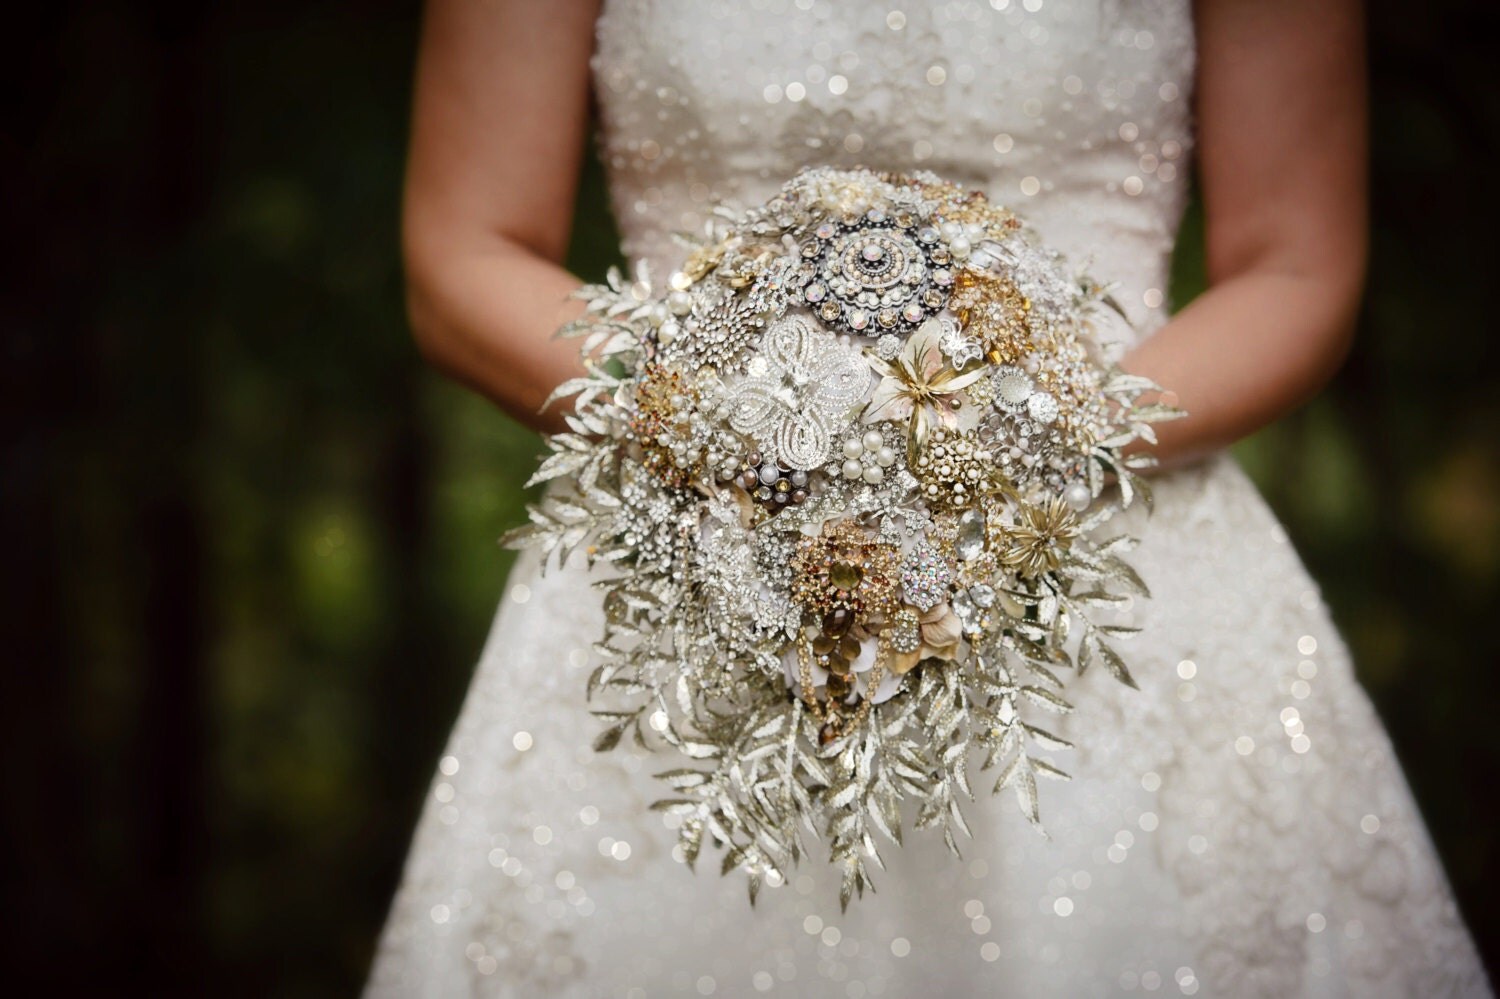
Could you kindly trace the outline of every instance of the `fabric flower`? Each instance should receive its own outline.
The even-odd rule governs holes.
[[[900,354],[892,361],[866,354],[866,361],[881,377],[863,414],[865,423],[908,420],[911,443],[922,446],[934,424],[970,430],[978,415],[976,406],[961,415],[957,395],[984,376],[986,370],[982,365],[963,373],[949,365],[941,348],[942,324],[935,319],[927,322],[908,338]]]

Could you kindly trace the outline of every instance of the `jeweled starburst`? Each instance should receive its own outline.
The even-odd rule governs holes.
[[[1027,504],[1020,507],[1015,524],[1005,529],[1006,543],[1000,554],[1001,564],[1024,577],[1032,577],[1057,569],[1069,543],[1081,534],[1077,515],[1062,498],[1053,496],[1035,505]]]

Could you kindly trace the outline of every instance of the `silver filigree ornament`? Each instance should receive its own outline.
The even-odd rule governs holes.
[[[941,350],[947,355],[955,368],[961,369],[984,358],[984,349],[982,343],[977,339],[966,335],[956,321],[946,316],[941,319],[942,330],[939,341]]]
[[[766,317],[768,322],[782,318],[791,302],[792,288],[799,265],[798,260],[793,254],[776,258],[764,266],[747,291],[746,299],[749,306]]]
[[[861,403],[872,376],[860,353],[820,328],[806,315],[796,314],[775,322],[767,331],[748,376],[727,389],[724,405],[729,425],[737,431],[752,437],[767,455],[793,469],[813,469],[827,462],[833,453],[834,434],[848,423],[851,409]]]
[[[825,322],[845,332],[861,335],[908,334],[945,307],[954,278],[952,258],[937,229],[910,212],[899,211],[893,216],[874,206],[850,225],[827,219],[812,230],[801,251],[806,263],[801,272],[801,299]]]

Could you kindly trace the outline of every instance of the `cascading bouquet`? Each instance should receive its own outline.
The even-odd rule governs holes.
[[[693,764],[659,774],[675,795],[657,804],[680,834],[680,856],[692,865],[706,838],[725,849],[722,870],[745,869],[753,901],[762,882],[779,884],[807,850],[804,835],[825,837],[842,872],[842,904],[871,884],[867,864],[880,862],[873,832],[900,843],[904,802],[915,801],[915,827],[938,827],[954,853],[975,766],[999,770],[993,791],[1012,787],[1028,820],[1040,827],[1037,779],[1068,776],[1043,753],[1071,745],[1030,720],[1037,711],[1068,712],[1060,673],[1100,664],[1122,683],[1135,683],[1106,638],[1132,630],[1092,622],[1090,614],[1148,590],[1122,556],[1136,544],[1129,536],[1097,537],[1118,511],[1149,495],[1135,473],[1153,459],[1122,450],[1178,411],[1140,401],[1155,385],[1103,362],[1096,330],[1111,314],[1105,289],[1069,270],[1013,213],[934,175],[805,169],[766,203],[739,214],[722,208],[662,291],[611,274],[607,285],[581,289],[588,309],[561,334],[582,337],[587,374],[560,387],[554,397],[577,397],[533,481],[553,484],[506,543],[563,559],[576,549],[614,570],[602,582],[606,623],[588,690],[606,726],[594,746],[608,751],[627,733],[646,748],[674,747]]]

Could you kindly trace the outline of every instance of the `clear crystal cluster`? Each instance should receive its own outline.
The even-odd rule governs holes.
[[[588,311],[562,333],[580,338],[588,374],[557,389],[575,404],[533,480],[551,485],[507,543],[563,560],[579,548],[602,572],[606,626],[587,691],[604,726],[595,747],[607,751],[627,735],[643,746],[679,754],[684,764],[659,775],[672,793],[655,806],[670,816],[690,865],[706,843],[723,851],[722,868],[746,871],[752,899],[763,884],[781,884],[817,835],[843,873],[842,904],[869,886],[879,836],[899,844],[906,801],[917,828],[938,828],[954,852],[978,773],[994,769],[993,790],[1013,789],[1028,820],[1041,828],[1037,779],[1067,777],[1046,753],[1069,747],[1033,716],[1069,710],[1062,676],[1098,663],[1126,685],[1134,681],[1108,641],[1131,630],[1094,622],[1091,615],[1147,588],[1123,558],[1136,543],[1105,528],[1118,511],[1149,496],[1137,473],[1153,459],[1124,449],[1178,411],[1140,401],[1154,386],[1099,359],[1097,324],[1119,320],[1101,286],[1071,271],[1013,213],[935,175],[810,168],[764,204],[739,213],[725,209],[659,291],[646,273],[581,290]]]

